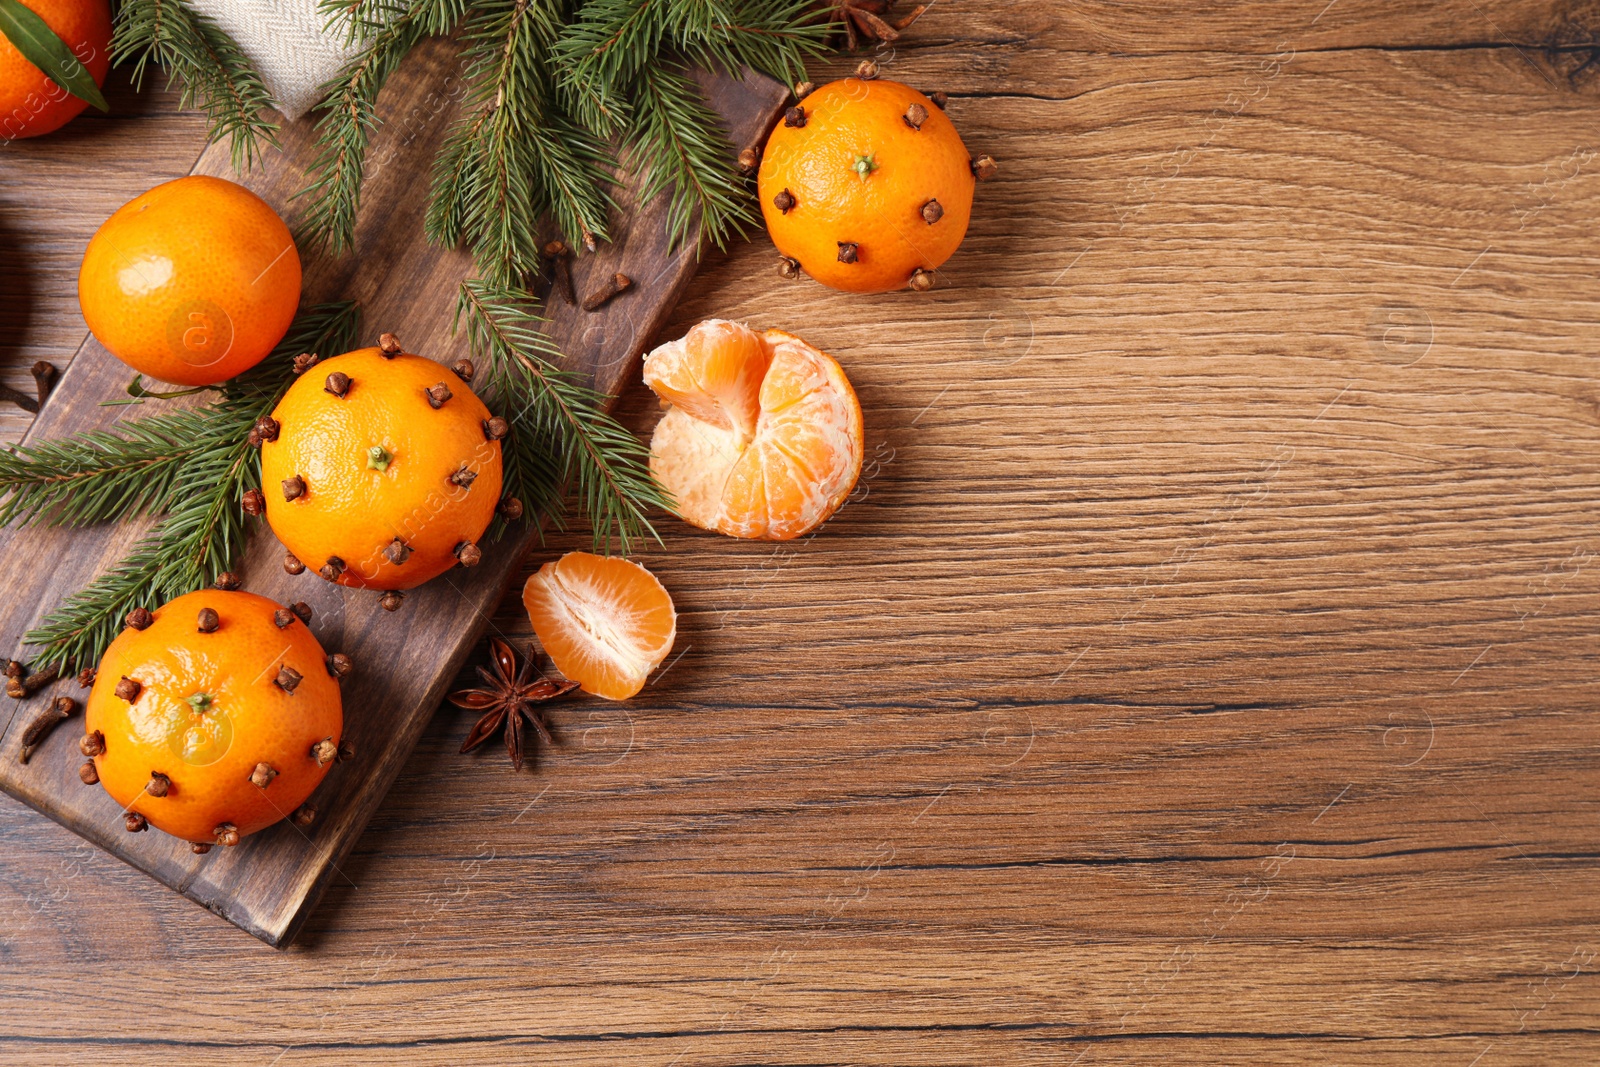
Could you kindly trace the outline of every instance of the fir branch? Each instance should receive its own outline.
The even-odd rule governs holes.
[[[263,114],[272,107],[272,100],[257,70],[235,41],[211,20],[177,0],[122,0],[111,45],[114,64],[134,57],[133,81],[140,88],[147,65],[153,60],[183,84],[181,107],[198,104],[207,112],[212,140],[229,139],[231,160],[236,171],[253,165],[267,146],[275,146],[277,126]]]
[[[580,378],[554,365],[561,354],[552,341],[535,327],[538,320],[528,296],[476,278],[463,283],[457,305],[456,327],[464,326],[473,352],[484,358],[488,368],[488,390],[514,426],[503,455],[507,491],[559,521],[565,495],[571,489],[591,525],[596,546],[608,552],[614,535],[625,554],[638,539],[660,539],[646,515],[652,506],[670,510],[671,500],[650,472],[648,448],[606,412],[608,398],[587,386]]]
[[[0,493],[6,497],[0,507],[0,525],[38,523],[66,526],[79,526],[128,518],[142,513],[160,511],[170,498],[178,469],[194,453],[196,441],[204,435],[207,418],[201,410],[186,410],[123,422],[114,430],[85,432],[72,438],[19,446],[0,452]]]
[[[698,216],[702,238],[721,248],[733,234],[743,235],[746,226],[756,221],[750,192],[728,163],[735,153],[715,115],[702,100],[696,86],[679,70],[663,65],[642,70],[634,84],[635,116],[628,140],[643,173],[641,200],[648,200],[665,190],[672,191],[667,216],[669,239],[675,247],[687,237]]]
[[[153,419],[194,417],[191,451],[172,468],[161,503],[167,513],[120,563],[61,604],[22,640],[41,649],[35,666],[91,664],[97,662],[131,607],[156,605],[210,583],[240,554],[249,525],[239,501],[245,489],[259,482],[259,453],[245,439],[254,420],[272,410],[292,381],[292,357],[305,350],[345,351],[354,344],[360,314],[350,301],[316,306],[302,313],[272,354],[250,371],[229,382],[213,406]],[[124,437],[112,450],[133,454],[141,441]]]

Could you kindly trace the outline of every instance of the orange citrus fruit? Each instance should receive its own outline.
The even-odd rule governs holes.
[[[140,373],[181,385],[202,386],[220,383],[254,366],[280,342],[292,321],[301,293],[301,262],[288,228],[270,206],[244,187],[216,177],[190,176],[159,185],[119,208],[91,237],[79,274],[79,300],[89,329],[106,349]]]
[[[128,829],[144,830],[143,821],[200,846],[231,844],[294,813],[322,780],[340,744],[343,722],[338,676],[350,668],[344,657],[328,657],[301,617],[261,596],[239,591],[205,590],[178,597],[152,613],[136,610],[103,657],[87,704],[83,750],[94,762],[82,770],[85,781],[99,781],[128,814]]]
[[[463,362],[455,372],[430,359],[401,352],[395,342],[390,356],[381,348],[365,348],[317,363],[294,382],[275,409],[262,445],[261,463],[267,520],[290,553],[329,580],[346,586],[393,590],[413,588],[458,564],[475,565],[481,556],[476,543],[490,524],[501,498],[503,420],[494,418],[469,385],[470,365]]]
[[[760,334],[739,323],[713,319],[694,326],[684,338],[659,346],[645,359],[644,380],[670,407],[655,429],[651,443],[651,472],[674,496],[678,515],[696,526],[741,538],[785,540],[804,535],[828,519],[844,503],[860,474],[864,449],[862,411],[845,373],[835,360],[793,335],[773,329]]]
[[[628,699],[642,689],[649,674],[667,657],[676,637],[676,614],[669,593],[647,569],[628,560],[574,551],[542,566],[526,583],[522,597],[536,634],[558,670],[587,692],[612,700]]]
[[[962,242],[969,222],[975,182],[970,158],[951,120],[927,96],[894,81],[847,78],[814,90],[789,111],[767,140],[759,170],[758,191],[767,227],[779,252],[821,283],[848,291],[879,292],[908,286],[928,288],[932,270],[944,263]]]
[[[23,56],[21,52],[0,32],[0,139],[28,138],[53,132],[76,116],[87,106],[86,102],[68,92]],[[103,85],[110,65],[111,12],[108,0],[22,0],[62,41],[90,73],[97,85]]]

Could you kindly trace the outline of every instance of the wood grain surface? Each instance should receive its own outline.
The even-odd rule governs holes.
[[[560,705],[556,746],[520,776],[494,751],[456,755],[471,716],[448,708],[434,718],[294,948],[274,954],[17,804],[0,800],[1,1059],[23,1063],[1215,1064],[1589,1065],[1600,1059],[1600,764],[1600,386],[1595,382],[1600,260],[1590,236],[1600,201],[1600,5],[1558,1],[1227,0],[1190,11],[1147,0],[1020,4],[967,0],[934,5],[883,62],[887,76],[952,93],[949,110],[971,149],[1001,159],[1001,177],[981,187],[971,233],[930,294],[857,297],[778,279],[765,237],[708,258],[662,337],[713,314],[795,330],[842,359],[866,411],[869,464],[853,500],[818,536],[790,545],[741,544],[668,522],[664,545],[641,555],[678,601],[681,652],[635,701]],[[101,216],[199,145],[196,122],[157,99],[141,117],[100,119],[57,147],[26,145],[28,167],[106,167],[72,185],[19,185],[15,146],[0,151],[6,238],[26,249],[35,308],[11,346],[21,375],[71,309],[73,258]],[[635,383],[622,410],[646,432],[655,401]],[[524,642],[528,623],[511,597],[493,626]],[[530,566],[587,540],[578,530],[533,552]]]
[[[295,936],[385,794],[483,631],[538,532],[522,527],[484,547],[483,561],[412,591],[393,615],[379,608],[375,592],[331,585],[308,568],[299,577],[283,573],[284,547],[266,529],[252,539],[238,572],[249,590],[285,604],[303,600],[316,612],[310,626],[327,650],[347,653],[358,668],[342,685],[345,714],[343,740],[355,745],[356,759],[329,774],[310,799],[318,820],[306,830],[285,821],[232,847],[196,857],[182,840],[160,833],[128,834],[121,823],[122,806],[102,788],[85,788],[76,772],[81,719],[61,725],[25,764],[20,757],[25,727],[56,691],[86,696],[71,679],[38,693],[31,708],[8,700],[0,735],[0,788],[272,945],[284,945]],[[452,335],[453,292],[472,267],[465,252],[437,248],[421,236],[428,186],[397,161],[413,154],[432,159],[454,119],[456,48],[438,39],[413,54],[385,94],[389,140],[376,146],[364,193],[368,202],[348,257],[314,263],[305,282],[305,301],[355,297],[366,315],[366,343],[391,330],[412,350],[447,363],[467,352],[465,339]],[[636,374],[642,351],[682,296],[696,265],[693,246],[670,247],[664,196],[640,205],[623,192],[618,197],[617,240],[571,265],[580,298],[620,271],[637,281],[633,288],[592,313],[559,299],[548,307],[548,332],[562,346],[568,369],[582,372],[602,391],[615,395],[625,374]],[[0,609],[0,646],[25,659],[20,640],[69,595],[115,565],[150,526],[147,522],[88,528],[0,530],[0,586],[10,594]],[[77,430],[110,428],[147,407],[105,405],[127,400],[128,369],[88,336],[25,440],[56,439]],[[707,73],[698,75],[737,148],[760,143],[788,95],[787,89],[764,77],[741,80]],[[247,180],[265,199],[288,210],[315,153],[309,124],[301,122],[282,137],[282,150]],[[219,143],[201,154],[193,173],[228,174],[228,149]]]

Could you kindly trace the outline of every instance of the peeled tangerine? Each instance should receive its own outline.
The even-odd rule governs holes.
[[[341,754],[342,706],[338,680],[352,668],[343,655],[327,656],[305,623],[310,611],[301,604],[290,610],[253,593],[215,589],[183,595],[152,612],[136,608],[103,657],[87,704],[82,753],[92,760],[79,770],[85,784],[99,782],[124,810],[125,829],[136,833],[151,825],[192,843],[194,852],[206,852],[213,844],[236,845],[239,839],[292,815],[299,826],[308,823],[314,813],[301,806]]]
[[[526,583],[522,599],[539,640],[561,674],[580,684],[584,691],[612,700],[628,699],[642,689],[649,674],[667,657],[676,637],[676,614],[668,592],[648,570],[630,561],[583,552],[571,552],[541,567]]]
[[[684,338],[662,345],[647,356],[644,380],[670,407],[655,430],[651,444],[651,470],[674,496],[678,515],[696,526],[741,538],[785,540],[804,535],[826,521],[846,500],[860,474],[864,449],[862,413],[854,391],[838,362],[799,338],[776,329],[758,333],[740,323],[710,319],[693,327]]]

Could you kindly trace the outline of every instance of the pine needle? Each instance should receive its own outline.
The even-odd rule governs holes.
[[[211,20],[178,0],[121,0],[112,41],[112,61],[117,64],[134,57],[133,82],[141,88],[146,67],[153,60],[166,70],[168,77],[182,82],[181,108],[200,105],[208,116],[211,140],[229,139],[231,161],[235,171],[253,166],[267,146],[275,146],[277,126],[263,114],[274,105],[258,72],[234,40]]]
[[[126,518],[140,510],[166,512],[126,558],[61,604],[24,637],[24,643],[40,647],[34,666],[95,664],[121,628],[124,615],[135,606],[157,606],[174,597],[208,585],[240,555],[250,523],[239,503],[244,491],[260,482],[259,453],[245,438],[256,419],[272,410],[292,381],[293,356],[307,350],[343,352],[352,346],[359,327],[359,310],[351,302],[316,305],[299,315],[285,338],[261,364],[225,385],[220,399],[207,408],[153,416],[98,439],[93,457],[71,448],[62,456],[36,449],[25,466],[33,481],[14,485],[48,485],[53,476],[64,473],[83,475],[100,503],[86,509],[108,518]],[[128,484],[128,473],[153,448],[160,453],[166,475],[157,489],[118,498],[112,490]],[[23,514],[16,487],[4,506],[36,520],[55,521],[64,506],[71,515],[73,506],[46,494]],[[182,455],[161,433],[181,424],[189,431],[186,451]],[[99,462],[100,469],[81,474],[86,460]]]
[[[538,319],[527,296],[476,278],[462,284],[455,323],[465,330],[473,351],[488,362],[488,391],[514,428],[503,452],[506,491],[559,521],[569,489],[590,522],[597,550],[609,552],[614,537],[624,554],[639,540],[660,538],[646,516],[650,508],[671,509],[670,497],[649,472],[649,450],[606,412],[608,398],[587,386],[579,377],[554,365],[560,351],[536,326]]]

